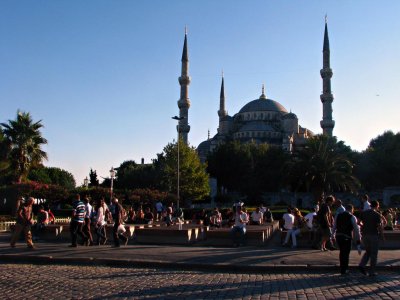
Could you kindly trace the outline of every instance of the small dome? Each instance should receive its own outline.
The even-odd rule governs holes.
[[[270,111],[287,113],[287,110],[279,103],[271,99],[269,99],[259,98],[248,103],[244,106],[242,108],[239,112],[240,113],[252,112],[263,111]]]
[[[286,114],[281,118],[283,119],[298,119],[297,117],[294,113],[290,112],[290,113]]]
[[[208,152],[210,148],[211,142],[211,140],[207,140],[202,142],[198,145],[197,150],[199,152]]]

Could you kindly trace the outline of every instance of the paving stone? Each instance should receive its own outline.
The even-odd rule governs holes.
[[[345,277],[338,276],[330,273],[306,272],[302,273],[266,274],[251,274],[207,272],[148,268],[141,269],[135,268],[124,268],[100,266],[7,264],[2,264],[0,275],[0,295],[6,299],[135,299],[266,299],[333,299],[337,298],[346,299],[400,299],[400,274],[387,272],[379,274],[376,278],[366,278],[358,273],[352,273]]]

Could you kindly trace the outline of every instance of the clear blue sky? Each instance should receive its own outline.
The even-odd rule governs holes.
[[[118,167],[125,159],[139,162],[142,157],[148,162],[168,143],[176,139],[176,123],[170,117],[178,114],[180,62],[184,36],[184,26],[188,25],[188,37],[191,83],[189,90],[191,105],[189,112],[190,133],[189,141],[194,147],[207,138],[208,129],[214,135],[218,126],[219,93],[222,68],[225,75],[226,106],[230,115],[236,114],[245,103],[260,97],[262,84],[265,84],[267,97],[279,102],[298,116],[300,124],[316,133],[321,133],[322,106],[319,97],[323,85],[318,71],[322,68],[322,48],[325,13],[327,14],[331,49],[331,65],[333,69],[332,89],[334,94],[333,115],[336,122],[333,134],[357,151],[364,150],[371,139],[387,130],[399,131],[400,59],[400,1],[316,1],[169,0],[118,1],[86,0],[34,1],[0,0],[0,123],[15,118],[18,109],[30,112],[35,120],[42,120],[44,127],[43,134],[49,142],[45,149],[48,153],[49,159],[46,165],[66,169],[74,175],[79,186],[92,167],[100,176],[107,177],[111,166]]]

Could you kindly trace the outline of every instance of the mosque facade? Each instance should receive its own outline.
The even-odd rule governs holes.
[[[292,112],[288,112],[284,106],[275,100],[267,98],[264,87],[259,98],[251,101],[244,105],[237,113],[232,116],[228,115],[225,106],[224,76],[222,77],[220,96],[220,103],[218,112],[219,120],[219,124],[217,134],[198,145],[197,150],[201,160],[204,162],[208,154],[212,151],[219,145],[229,141],[239,141],[243,143],[254,142],[259,144],[264,143],[279,147],[288,152],[304,146],[307,140],[315,134],[299,124],[298,117]],[[331,78],[333,74],[330,64],[330,53],[327,23],[325,21],[325,27],[323,47],[323,66],[320,72],[323,84],[323,92],[320,96],[323,110],[323,115],[320,124],[324,135],[332,136],[333,130],[335,123],[332,117],[332,108],[333,96],[331,90]],[[190,129],[188,117],[188,112],[190,105],[188,94],[191,79],[189,75],[189,62],[187,42],[187,33],[185,32],[184,44],[182,58],[182,71],[179,80],[181,88],[181,95],[178,102],[179,112],[179,121],[177,129],[182,140],[187,144],[188,142],[188,133]]]

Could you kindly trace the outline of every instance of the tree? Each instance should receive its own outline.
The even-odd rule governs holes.
[[[96,170],[94,170],[90,169],[89,178],[90,178],[89,181],[89,186],[92,187],[99,186],[99,181],[97,177],[97,173]]]
[[[15,120],[9,120],[8,123],[2,123],[0,124],[3,128],[3,132],[9,152],[8,153],[8,158],[10,162],[10,167],[8,168],[12,171],[14,179],[19,183],[25,180],[31,168],[42,164],[43,160],[47,160],[47,153],[43,151],[41,147],[45,144],[47,144],[47,140],[41,134],[40,130],[43,126],[40,121],[34,123],[30,114],[25,112],[18,112]]]
[[[349,148],[341,142],[337,142],[336,138],[330,138],[324,135],[317,135],[308,140],[305,147],[295,152],[291,161],[286,166],[287,182],[291,185],[293,190],[303,190],[313,192],[316,200],[320,199],[324,193],[330,193],[336,191],[355,191],[359,186],[359,180],[352,174],[353,164],[349,157]]]
[[[356,173],[363,185],[367,190],[378,189],[382,189],[387,186],[400,186],[400,133],[395,134],[391,131],[387,131],[371,140],[367,149],[360,154],[357,161]]]
[[[0,126],[0,183],[4,183],[7,179],[7,171],[10,165],[8,158],[7,159],[8,149],[7,145],[3,132]]]
[[[282,167],[288,158],[288,156],[280,147],[272,146],[266,144],[246,143],[242,144],[237,141],[222,144],[208,156],[208,170],[211,176],[216,177],[220,187],[222,186],[231,191],[236,191],[245,195],[251,200],[258,200],[262,193],[267,192],[277,191],[281,188],[283,175],[282,171]]]
[[[30,170],[28,177],[28,179],[42,183],[56,185],[69,189],[73,189],[76,185],[76,181],[71,173],[65,170],[59,168],[53,167],[38,167]]]
[[[179,142],[179,156],[180,166],[179,170],[180,174],[180,197],[181,204],[184,204],[186,200],[190,200],[194,201],[201,200],[209,195],[210,190],[208,182],[208,175],[206,172],[206,165],[201,163],[197,153],[195,149],[188,146],[180,139]],[[160,180],[163,187],[168,191],[175,194],[177,193],[177,149],[178,143],[169,143],[163,150],[163,151],[154,162],[155,167],[160,173]]]

